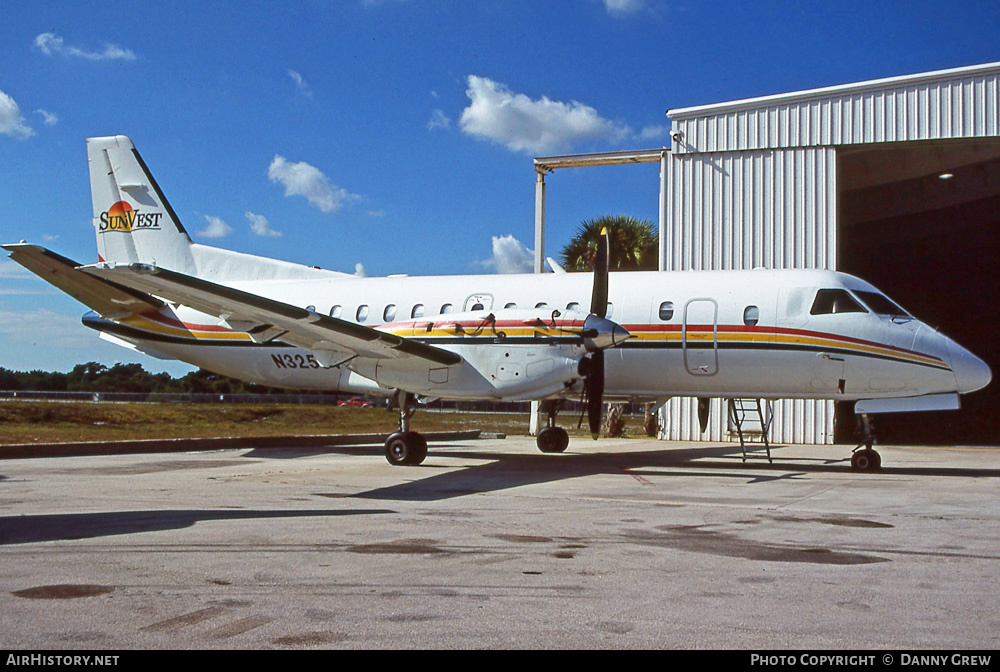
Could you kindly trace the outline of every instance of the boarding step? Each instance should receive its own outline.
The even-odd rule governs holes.
[[[728,400],[728,424],[730,434],[736,433],[739,438],[744,462],[748,459],[747,442],[756,439],[764,444],[768,461],[772,462],[768,436],[773,414],[772,406],[770,401],[757,398],[733,398]]]

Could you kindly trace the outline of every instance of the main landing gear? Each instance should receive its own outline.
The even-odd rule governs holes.
[[[881,468],[881,457],[872,447],[875,442],[875,435],[872,421],[866,413],[858,417],[860,423],[859,434],[863,436],[862,442],[852,451],[851,466],[852,470],[872,472],[877,471]]]
[[[427,441],[420,433],[409,430],[410,419],[415,411],[415,398],[410,394],[400,390],[393,398],[389,406],[390,410],[397,404],[399,413],[399,430],[388,437],[385,443],[385,456],[389,464],[411,466],[422,464],[427,455]]]
[[[544,453],[561,453],[565,451],[569,444],[569,436],[565,429],[556,426],[555,419],[559,402],[558,400],[546,400],[541,403],[541,407],[548,414],[547,426],[540,430],[536,438],[536,444],[539,450]]]

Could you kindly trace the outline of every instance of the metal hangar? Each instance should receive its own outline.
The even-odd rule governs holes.
[[[1000,372],[1000,274],[995,270],[1000,246],[1000,63],[979,65],[668,111],[672,126],[670,151],[643,159],[660,162],[660,270],[784,268],[824,268],[847,272],[868,280],[921,319],[940,328]],[[881,442],[994,443],[1000,435],[999,384],[962,398],[962,411],[943,413],[893,415],[878,418]],[[850,441],[854,426],[851,403],[782,401],[774,403],[770,437],[773,442],[828,443]],[[696,399],[673,398],[661,410],[661,439],[727,441],[733,434],[725,400],[712,400],[707,433],[700,432]],[[540,261],[544,210],[544,184],[536,201],[536,253]],[[545,168],[560,167],[549,158],[534,161],[541,182]]]

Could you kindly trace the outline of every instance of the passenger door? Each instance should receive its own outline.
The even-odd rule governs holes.
[[[712,376],[718,372],[718,303],[712,298],[698,298],[689,300],[684,306],[682,332],[682,346],[685,368],[689,374],[699,376]]]

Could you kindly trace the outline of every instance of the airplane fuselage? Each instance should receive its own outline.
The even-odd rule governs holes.
[[[609,397],[658,398],[673,396],[706,396],[856,400],[958,393],[978,388],[990,379],[988,369],[968,351],[913,317],[875,304],[880,292],[865,281],[840,273],[806,270],[759,270],[755,271],[627,272],[610,274],[608,318],[623,326],[633,337],[607,353],[606,393]],[[443,398],[527,399],[578,393],[565,381],[577,377],[570,371],[551,385],[529,386],[530,364],[518,353],[545,360],[537,345],[548,336],[526,324],[525,313],[540,316],[577,311],[588,305],[592,274],[569,274],[297,279],[230,283],[237,289],[433,344],[472,358],[484,343],[505,346],[507,369],[495,370],[492,362],[479,367],[493,376],[526,376],[518,385],[496,385],[484,395],[483,387],[456,385],[456,378],[437,384],[422,370],[410,386],[413,392]],[[116,334],[129,342],[219,373],[272,386],[363,393],[390,393],[400,380],[356,359],[342,363],[318,359],[311,351],[279,343],[255,343],[247,334],[220,326],[219,319],[182,307],[131,318],[115,326],[105,320],[89,320],[88,325]],[[551,366],[572,367],[573,357],[557,339],[552,339]],[[500,343],[494,329],[481,329],[488,314],[507,327]]]

